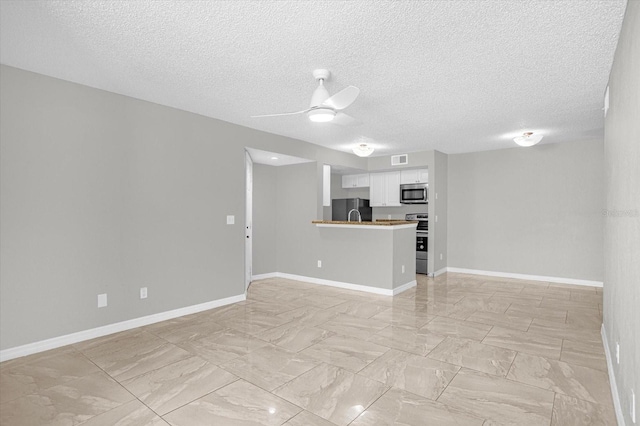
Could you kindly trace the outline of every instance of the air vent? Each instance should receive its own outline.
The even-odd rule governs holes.
[[[391,156],[391,165],[395,166],[398,165],[404,165],[408,164],[408,156],[407,154],[403,154],[401,155],[397,155]]]

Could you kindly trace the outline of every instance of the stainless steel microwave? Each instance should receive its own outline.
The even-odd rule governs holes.
[[[400,185],[400,202],[403,204],[427,204],[428,200],[428,183],[415,183],[413,184],[404,184]]]

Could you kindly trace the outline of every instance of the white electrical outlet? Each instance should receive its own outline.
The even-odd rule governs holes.
[[[320,268],[322,267],[322,262],[323,261],[319,260],[317,262],[317,267]]]
[[[435,222],[438,222],[438,217],[436,214],[435,218]]]
[[[616,342],[616,361],[618,365],[620,362],[620,347],[619,342]]]
[[[233,215],[227,215],[226,219],[226,223],[229,225],[231,225],[235,223],[235,216]]]
[[[387,215],[387,219],[391,219],[391,215],[389,215],[391,214]]]
[[[98,308],[105,307],[107,306],[107,295],[106,293],[104,294],[99,294],[98,297],[98,302],[97,304]]]
[[[437,201],[438,197],[438,193],[435,193],[435,198]]]
[[[635,398],[635,394],[633,389],[631,389],[631,394],[630,409],[630,413],[631,419],[634,424],[636,423],[636,409]]]
[[[440,253],[440,260],[443,260],[443,255],[444,254]]]
[[[404,266],[403,264],[401,269],[403,274],[405,273],[405,264]]]
[[[140,288],[140,299],[146,299],[147,297],[147,287],[144,287]]]

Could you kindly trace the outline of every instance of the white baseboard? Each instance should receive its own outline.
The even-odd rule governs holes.
[[[277,273],[266,273],[264,274],[252,275],[252,281],[257,280],[272,278],[273,278],[277,277]]]
[[[557,277],[543,276],[523,274],[489,271],[451,267],[447,267],[446,272],[462,273],[476,275],[491,276],[498,277],[519,279],[537,281],[541,281],[557,283],[579,285],[595,287],[603,287],[603,282],[599,281],[595,281],[576,279]]]
[[[317,278],[278,272],[273,273],[263,274],[253,277],[270,278],[276,277],[317,284],[346,289],[371,293],[389,296],[393,296],[405,291],[417,285],[417,281],[413,280],[393,289],[384,289],[363,285],[336,281]]]
[[[440,275],[446,273],[448,268],[444,267],[446,268],[442,268],[439,270],[434,272],[433,276],[435,277]]]
[[[35,342],[12,348],[5,349],[0,351],[0,362],[40,352],[119,332],[191,314],[246,300],[245,294],[230,297],[159,313],[103,326]]]
[[[618,391],[616,380],[613,368],[613,363],[610,351],[609,343],[604,325],[602,323],[601,330],[601,334],[603,342],[607,364],[609,379],[611,390],[617,421],[619,426],[625,426],[625,421],[620,401],[620,397]]]

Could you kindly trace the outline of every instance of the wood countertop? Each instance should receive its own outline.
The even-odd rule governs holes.
[[[417,221],[393,220],[377,220],[376,222],[366,221],[362,222],[346,221],[332,221],[318,220],[314,220],[311,224],[340,225],[344,225],[367,226],[386,227],[402,225],[408,225],[417,224]]]

